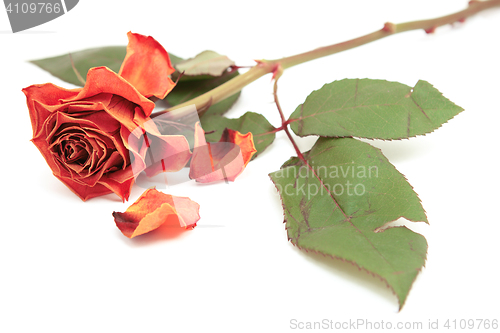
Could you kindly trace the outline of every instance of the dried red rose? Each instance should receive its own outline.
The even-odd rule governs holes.
[[[144,96],[155,96],[164,97],[172,88],[172,82],[169,78],[154,76],[154,72],[161,74],[173,72],[168,55],[162,47],[153,38],[129,33],[130,42],[127,55],[120,72],[126,74],[127,80],[105,67],[92,68],[88,73],[86,83],[83,88],[68,90],[51,84],[33,85],[22,90],[26,95],[33,131],[33,142],[44,156],[54,175],[83,200],[114,192],[123,200],[127,200],[136,175],[151,164],[146,161],[148,148],[153,143],[143,139],[148,132],[150,141],[154,141],[155,153],[163,171],[176,171],[184,167],[190,157],[189,145],[185,137],[160,135],[149,117],[155,104]],[[162,157],[178,154],[175,158],[167,159]],[[154,63],[154,70],[146,68]]]

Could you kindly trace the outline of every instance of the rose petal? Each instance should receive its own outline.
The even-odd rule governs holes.
[[[106,174],[99,180],[97,185],[102,185],[104,186],[116,194],[121,198],[123,202],[128,200],[132,187],[135,181],[132,171],[131,167],[126,168],[128,169],[117,171],[113,173]]]
[[[143,131],[141,128],[136,128],[132,133],[123,125],[120,132],[121,137],[124,138],[124,144],[127,149],[129,153],[130,161],[130,165],[133,172],[134,177],[136,177],[146,168],[146,164],[144,159],[147,153],[147,147],[144,143],[140,136]]]
[[[156,105],[153,102],[145,97],[133,86],[127,81],[117,74],[106,67],[96,67],[90,69],[87,74],[86,85],[79,91],[78,95],[63,99],[59,102],[66,103],[88,99],[91,100],[95,96],[99,94],[112,94],[114,95],[106,106],[106,111],[117,120],[132,130],[138,125],[147,120]],[[134,107],[130,109],[130,102],[140,107],[138,108]],[[141,122],[134,122],[134,119]]]
[[[130,83],[143,95],[147,97],[154,96],[162,100],[172,89],[176,85],[169,77],[175,70],[172,66],[168,54],[162,46],[152,37],[129,32],[128,35],[129,42],[127,48],[127,53],[120,69],[119,74]]]
[[[152,177],[162,172],[175,172],[180,170],[185,167],[191,157],[191,153],[188,141],[185,136],[179,135],[163,135],[159,133],[153,120],[150,120],[143,124],[145,129],[138,127],[130,133],[127,129],[122,128],[122,135],[125,139],[126,147],[130,151],[134,171],[136,175],[145,170],[147,177]]]
[[[252,157],[257,151],[254,144],[253,139],[253,134],[250,132],[244,135],[237,131],[226,128],[223,133],[219,142],[230,142],[235,144],[240,147],[245,167],[247,166]]]
[[[188,227],[195,227],[196,223],[199,219],[199,205],[195,202],[186,197],[177,197],[165,194],[154,189],[147,189],[124,213],[118,212],[112,212],[117,226],[126,237],[132,238],[156,229],[166,222],[170,219],[175,219],[179,224],[179,226]]]
[[[51,112],[42,107],[38,107],[39,104],[51,105],[58,104],[59,99],[64,99],[71,98],[77,95],[81,88],[69,90],[62,88],[48,82],[47,84],[35,85],[30,86],[22,90],[26,96],[33,132],[33,137],[38,136],[42,128],[45,121],[50,115]]]
[[[161,135],[157,136],[147,135],[149,146],[145,160],[147,167],[145,170],[147,177],[153,177],[158,174],[164,172],[176,172],[185,167],[192,155],[190,149],[187,139],[181,135]]]
[[[203,130],[198,122],[195,126],[195,146],[190,166],[191,167],[189,175],[191,179],[195,179],[199,182],[206,183],[213,182],[225,179],[226,180],[234,181],[237,176],[241,174],[253,155],[257,151],[254,146],[252,133],[248,133],[243,135],[237,131],[225,129],[219,142],[217,143],[206,143]]]
[[[82,185],[68,178],[62,177],[54,174],[57,178],[63,182],[68,188],[84,201],[96,197],[112,193],[112,190],[109,189],[101,184],[97,184],[93,187],[85,186],[87,185]]]
[[[35,85],[22,89],[26,96],[33,130],[33,142],[41,152],[55,176],[59,179],[83,200],[114,192],[123,200],[127,200],[134,180],[134,169],[130,164],[130,155],[125,143],[126,137],[122,136],[122,128],[135,129],[147,122],[155,104],[145,97],[127,81],[117,74],[105,67],[97,67],[89,70],[86,84],[83,88],[68,90],[51,84]]]

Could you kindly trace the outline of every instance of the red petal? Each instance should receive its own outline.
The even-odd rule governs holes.
[[[241,150],[244,163],[245,167],[248,164],[252,157],[257,151],[254,144],[253,139],[253,134],[250,132],[244,135],[237,131],[226,128],[223,133],[219,142],[229,142],[234,143],[239,146]]]
[[[143,95],[147,97],[153,96],[162,99],[172,90],[175,84],[169,77],[175,70],[172,66],[168,54],[162,46],[153,37],[128,32],[129,43],[126,56],[121,66],[119,73],[122,77],[134,86]]]
[[[163,135],[159,133],[153,120],[150,120],[143,124],[145,129],[139,127],[131,132],[122,127],[122,135],[126,146],[134,157],[132,165],[136,176],[145,169],[147,177],[152,177],[162,172],[175,172],[181,170],[188,162],[191,157],[191,153],[188,141],[185,136],[179,135]]]
[[[199,205],[195,202],[186,197],[177,197],[165,194],[154,189],[147,189],[124,213],[116,212],[112,212],[117,226],[124,235],[130,238],[143,234],[156,229],[169,220],[173,219],[183,227],[195,227],[196,223],[199,219]]]
[[[150,148],[147,153],[145,160],[147,167],[145,170],[147,176],[152,177],[163,172],[175,172],[180,170],[185,167],[191,157],[191,153],[187,139],[181,135],[163,135],[155,136],[147,135],[149,139]]]
[[[26,96],[33,130],[33,137],[35,137],[39,134],[46,119],[47,119],[51,112],[45,108],[39,106],[40,104],[49,105],[58,105],[60,99],[64,99],[71,98],[77,95],[81,88],[69,90],[59,87],[48,82],[47,84],[35,85],[30,86],[22,90]]]
[[[118,129],[127,126],[133,129],[140,125],[148,120],[148,116],[154,108],[154,103],[143,96],[129,83],[121,77],[104,66],[89,70],[85,87],[80,89],[68,90],[56,86],[52,84],[34,85],[22,90],[26,94],[34,135],[32,140],[46,160],[55,176],[65,183],[69,188],[83,200],[114,192],[124,200],[128,199],[131,187],[134,181],[133,167],[125,167],[130,158],[127,149],[123,145]],[[51,138],[60,130],[60,122],[77,126],[80,132],[85,135],[96,154],[92,156],[90,169],[100,168],[97,173],[91,172],[85,175],[77,175],[83,167],[77,169],[58,160],[51,150],[53,146],[61,143],[59,139],[52,142]],[[109,148],[116,148],[117,153],[110,155]],[[65,131],[71,131],[71,127],[66,127]],[[121,169],[113,172],[115,168]]]
[[[96,67],[90,69],[87,74],[87,78],[85,86],[80,90],[78,94],[69,98],[60,101],[64,103],[76,101],[81,101],[100,94],[111,94],[115,95],[110,101],[107,95],[105,101],[109,100],[109,104],[106,104],[106,111],[121,123],[125,125],[132,130],[137,126],[133,119],[138,119],[143,121],[150,116],[155,106],[154,102],[146,98],[129,83],[117,74],[106,67]],[[127,102],[127,106],[121,105],[123,101]],[[123,97],[123,99],[117,99],[117,95]],[[135,104],[134,107],[130,107],[131,103]]]
[[[127,169],[114,172],[114,173],[107,174],[100,178],[97,185],[102,185],[109,189],[120,197],[124,201],[128,200],[132,187],[136,179],[133,177],[132,168],[128,167]],[[123,177],[125,179],[119,179]]]
[[[204,136],[204,132],[198,122],[195,127],[195,146],[190,166],[191,167],[189,177],[199,182],[207,183],[224,179],[234,181],[237,176],[241,174],[253,155],[256,151],[253,141],[252,133],[248,133],[243,135],[237,131],[226,129],[218,143],[206,143]]]
[[[82,185],[68,178],[58,176],[58,175],[54,174],[57,178],[61,180],[68,188],[84,201],[96,197],[111,193],[113,191],[102,185],[97,184],[93,187],[85,186],[87,185]]]

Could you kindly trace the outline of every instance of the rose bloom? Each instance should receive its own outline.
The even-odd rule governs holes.
[[[65,89],[52,84],[33,85],[22,90],[26,95],[33,131],[33,142],[42,154],[55,176],[84,201],[90,198],[114,192],[123,200],[127,200],[132,186],[138,173],[146,169],[148,175],[153,175],[161,171],[177,171],[185,166],[191,155],[186,137],[178,135],[161,135],[149,118],[155,105],[148,97],[164,98],[174,85],[169,76],[174,72],[167,53],[160,44],[150,37],[129,33],[129,43],[126,57],[118,74],[105,67],[92,68],[88,71],[85,87],[76,89]],[[155,148],[156,163],[147,164],[148,150],[152,144]]]

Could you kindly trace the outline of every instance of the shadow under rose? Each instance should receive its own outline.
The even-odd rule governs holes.
[[[151,245],[156,243],[175,239],[179,239],[183,237],[187,236],[188,233],[193,231],[192,228],[186,228],[179,226],[177,219],[168,219],[162,226],[145,234],[140,235],[131,239],[126,237],[117,229],[117,236],[121,238],[128,246],[133,247],[139,247]]]

